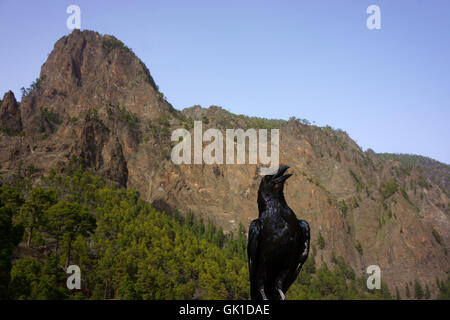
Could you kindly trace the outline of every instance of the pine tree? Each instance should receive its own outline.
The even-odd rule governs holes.
[[[92,233],[96,226],[96,221],[91,215],[87,208],[77,203],[70,203],[66,201],[61,201],[49,208],[46,212],[48,220],[47,225],[49,229],[57,238],[64,237],[66,250],[66,259],[65,268],[66,270],[70,262],[72,241],[76,238],[77,235],[81,235],[87,237],[89,233]]]
[[[430,299],[431,294],[430,291],[428,284],[426,284],[425,291],[425,299]]]
[[[405,292],[406,298],[410,298],[411,296],[409,287],[408,282],[405,286]]]
[[[40,229],[45,223],[44,215],[44,211],[57,202],[55,191],[51,190],[45,190],[40,187],[37,187],[30,192],[31,194],[30,200],[26,201],[24,205],[21,208],[19,213],[18,220],[21,224],[28,229],[28,234],[27,247],[31,247],[31,241],[33,236],[33,232]]]
[[[12,188],[5,186],[1,186],[0,189],[0,300],[11,298],[9,296],[8,286],[10,281],[11,261],[11,257],[14,247],[19,243],[23,233],[23,228],[20,226],[14,226],[13,221],[13,216],[16,210],[16,206],[9,201],[10,195],[15,194]]]
[[[397,300],[401,300],[400,291],[399,293],[398,287],[395,287],[396,294],[396,298]]]
[[[424,297],[424,293],[422,288],[420,284],[417,279],[416,279],[414,283],[414,287],[415,297],[417,299],[422,299]]]

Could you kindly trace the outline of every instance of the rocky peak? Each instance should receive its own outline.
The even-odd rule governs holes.
[[[30,91],[23,99],[22,117],[26,133],[37,133],[42,126],[41,107],[49,109],[62,120],[81,116],[90,110],[99,110],[106,107],[125,107],[126,111],[143,118],[158,118],[174,111],[171,105],[167,103],[158,89],[145,64],[126,46],[120,40],[108,35],[102,36],[98,32],[74,30],[73,32],[57,41],[50,55],[42,67],[40,76]]]
[[[3,100],[0,104],[0,126],[2,130],[8,134],[18,134],[22,129],[22,125],[19,108],[19,104],[17,102],[13,92],[9,90],[4,96]]]

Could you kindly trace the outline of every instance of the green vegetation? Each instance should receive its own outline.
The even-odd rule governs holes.
[[[124,109],[120,109],[121,115],[120,113],[121,119],[123,119],[126,123],[129,129],[135,129],[139,128],[139,120],[136,114],[134,114],[131,112],[122,108]]]
[[[361,199],[359,195],[352,197],[351,202],[351,207],[354,208],[358,208],[359,206],[359,201],[361,201]]]
[[[17,221],[23,226],[27,229],[28,238],[27,242],[27,246],[30,247],[34,231],[44,224],[45,215],[45,210],[46,210],[56,203],[56,193],[52,190],[45,190],[40,187],[35,187],[28,195],[28,200],[24,204],[18,211],[17,217]]]
[[[438,279],[436,280],[437,286],[440,291],[437,298],[440,300],[450,300],[450,276],[449,276],[446,281],[441,281]]]
[[[66,275],[63,269],[59,266],[57,257],[51,255],[45,259],[43,263],[41,263],[30,257],[19,259],[11,271],[11,281],[9,286],[10,298],[15,299],[52,300],[68,298],[68,291],[65,287]]]
[[[262,118],[256,117],[251,117],[243,115],[233,115],[238,119],[242,119],[245,123],[244,128],[248,128],[269,129],[278,129],[280,128],[282,124],[286,122],[285,120],[273,119]]]
[[[44,107],[41,111],[41,121],[40,132],[42,133],[41,137],[41,141],[47,138],[49,134],[46,129],[46,128],[50,128],[50,133],[54,133],[56,130],[56,126],[61,124],[62,122],[58,117],[56,113],[51,109],[45,108]]]
[[[355,247],[360,254],[362,255],[363,253],[363,249],[361,244],[359,240],[357,240],[355,244]]]
[[[379,217],[379,227],[382,228],[382,226],[388,222],[392,217],[393,215],[391,207],[390,207],[385,203],[387,202],[383,202],[383,205],[384,211],[382,211]]]
[[[398,186],[397,181],[394,179],[392,179],[382,183],[380,192],[385,200],[397,192]]]
[[[305,119],[297,118],[293,116],[288,119],[291,121],[295,121],[303,125],[311,125],[311,122],[309,120]]]
[[[415,297],[417,299],[422,299],[424,297],[424,293],[422,288],[420,284],[417,279],[416,279],[414,283],[414,287]]]
[[[48,108],[45,108],[41,110],[41,114],[43,118],[54,124],[61,124],[61,122],[58,118],[56,114],[55,114],[53,110],[49,110]]]
[[[0,186],[0,300],[9,298],[9,293],[8,288],[10,280],[11,262],[11,257],[13,249],[19,242],[23,233],[23,229],[20,225],[16,226],[13,225],[13,215],[22,204],[24,199],[18,191],[8,186]]]
[[[106,106],[106,109],[109,117],[110,116],[115,115],[120,119],[125,122],[128,128],[131,129],[138,129],[140,125],[140,121],[136,114],[133,113],[128,110],[124,107],[122,107],[119,102],[117,105],[116,105],[111,102],[108,103],[110,104]],[[95,113],[90,116],[93,117],[98,120],[98,112],[95,108],[93,111]]]
[[[279,129],[283,123],[287,123],[285,120],[275,119],[269,119],[257,117],[251,117],[244,115],[240,115],[234,114],[223,108],[219,106],[211,105],[208,109],[216,113],[216,126],[223,128],[239,128],[246,129],[250,128],[267,129]],[[198,104],[190,108],[200,107]]]
[[[170,126],[169,119],[168,117],[159,117],[158,116],[157,121],[161,127],[162,126],[164,127],[168,127]]]
[[[345,201],[346,200],[341,200],[338,202],[338,206],[341,212],[344,216],[346,216],[348,209],[347,205]]]
[[[16,216],[23,216],[22,222],[27,223],[27,239],[31,237],[30,246],[39,255],[39,259],[23,258],[18,260],[11,270],[10,294],[13,298],[30,299],[87,298],[98,299],[191,299],[195,297],[207,299],[247,299],[249,290],[245,234],[242,226],[234,239],[224,236],[222,229],[216,229],[210,221],[206,226],[191,216],[183,219],[176,215],[172,217],[157,211],[141,199],[135,190],[117,190],[100,179],[74,166],[66,169],[64,175],[52,170],[48,176],[43,178],[44,185],[34,188],[25,196],[28,200],[16,210]],[[81,266],[84,284],[80,294],[75,295],[65,288],[65,268],[69,263]],[[41,253],[41,247],[51,252],[46,256]]]
[[[152,83],[150,74],[149,70],[143,61],[139,59],[139,64],[141,65],[142,69],[142,74],[144,78],[144,82],[145,81],[151,84]]]
[[[400,189],[400,191],[401,193],[404,198],[409,202],[410,200],[408,195],[406,191],[402,186]]]
[[[21,132],[15,133],[10,130],[5,126],[0,128],[0,132],[10,136],[25,136],[25,134],[24,130],[19,131]]]
[[[88,120],[99,120],[98,110],[96,109],[89,109],[85,111],[82,114],[83,119],[87,121]]]
[[[330,136],[336,144],[340,150],[344,151],[348,148],[348,144],[344,139],[348,136],[346,132],[344,130],[340,129],[335,129],[328,125],[327,125],[323,127],[320,127],[321,131],[327,136]],[[340,162],[341,160],[340,155],[338,152],[336,155],[336,160]],[[328,153],[329,153],[331,157],[331,153],[330,150]],[[356,162],[356,157],[355,160]]]
[[[421,176],[417,182],[418,185],[423,188],[427,189],[431,188],[431,185],[427,182],[425,178]]]
[[[428,285],[427,283],[425,287],[425,291],[424,298],[426,299],[430,299],[431,295],[431,293]]]
[[[335,131],[331,126],[327,125],[325,126],[320,128],[325,134],[325,135],[329,136],[330,135],[335,135]]]
[[[353,179],[357,190],[357,192],[359,192],[364,189],[365,185],[364,185],[353,171],[352,169],[349,169],[349,172]]]
[[[111,37],[107,38],[103,38],[102,42],[102,46],[106,53],[107,54],[108,54],[117,48],[128,51],[130,51],[132,50],[128,47],[121,41],[115,38]]]
[[[319,232],[319,233],[317,241],[319,248],[319,249],[323,250],[325,247],[325,241],[320,231]]]
[[[319,182],[319,180],[314,177],[310,176],[304,171],[302,171],[301,174],[305,177],[308,182],[312,183],[318,187],[323,191],[324,191],[327,196],[327,199],[328,203],[330,206],[334,204],[334,205],[339,206],[339,205],[337,202],[336,197]]]
[[[20,88],[22,94],[22,98],[26,96],[32,91],[35,89],[39,89],[42,83],[45,79],[45,76],[41,76],[43,77],[38,78],[34,81],[31,83],[30,87],[26,88],[24,87]]]
[[[171,132],[170,131],[170,127],[169,116],[164,116],[166,117],[158,117],[156,121],[156,126],[155,126],[158,139],[161,141],[165,139],[170,139]]]
[[[32,187],[29,178],[34,172],[32,167],[17,172],[16,181],[10,186],[0,185],[0,216],[1,244],[0,267],[2,274],[0,287],[3,297],[17,299],[249,299],[249,288],[245,228],[241,226],[236,234],[226,235],[210,221],[205,223],[190,211],[183,217],[176,211],[169,215],[158,211],[141,199],[135,190],[118,189],[77,166],[75,158],[68,167],[50,170],[49,175],[39,177],[40,185]],[[323,262],[318,269],[315,265],[316,249],[312,245],[312,251],[298,278],[287,294],[290,299],[391,299],[384,284],[382,290],[367,291],[364,279],[357,278],[353,269],[346,264],[343,258],[333,255],[331,269]],[[82,290],[69,291],[66,287],[67,275],[64,270],[70,263],[80,266],[82,274]],[[11,266],[11,252],[22,237],[23,241],[18,251],[32,253],[23,255]],[[325,241],[319,231],[319,248],[325,248]]]
[[[181,112],[175,112],[174,115],[177,120],[180,121],[184,128],[187,130],[193,129],[194,125],[194,120],[190,117],[188,117]],[[194,106],[190,108],[193,108],[198,106]],[[204,119],[206,119],[205,116]],[[199,105],[198,107],[200,107]],[[209,121],[208,122],[209,124]]]
[[[432,234],[435,239],[438,243],[442,245],[442,241],[441,237],[437,231],[432,227]]]
[[[431,185],[425,180],[428,178],[434,183],[440,185],[445,193],[450,187],[450,165],[442,163],[430,158],[422,156],[409,154],[395,154],[384,153],[376,155],[383,161],[390,160],[400,161],[401,166],[402,173],[409,174],[414,168],[427,177],[422,177],[417,182],[422,188],[429,188]]]
[[[366,288],[365,279],[356,277],[352,268],[347,265],[341,256],[334,259],[332,268],[329,268],[327,264],[322,262],[320,268],[316,269],[314,263],[316,252],[315,248],[313,247],[309,257],[298,277],[286,295],[288,299],[312,299],[310,300],[325,299],[333,300],[342,299],[392,299],[385,284],[383,282],[381,290],[369,290]]]
[[[414,207],[417,212],[420,212],[420,209],[413,203],[409,197],[409,196],[406,191],[403,187],[400,187],[400,192],[405,199],[410,205]]]
[[[56,245],[55,254],[58,255],[58,244],[62,239],[64,242],[65,254],[66,258],[65,269],[68,267],[71,256],[71,252],[73,241],[78,237],[86,237],[95,230],[96,224],[96,220],[90,213],[87,207],[76,202],[70,202],[63,200],[48,208],[45,213],[46,215],[45,231],[49,235],[56,241]]]

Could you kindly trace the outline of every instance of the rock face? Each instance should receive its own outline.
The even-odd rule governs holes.
[[[20,113],[19,106],[12,91],[8,91],[4,96],[3,100],[0,104],[0,128],[8,134],[17,134],[21,132],[22,128],[21,116]]]
[[[100,36],[97,32],[75,30],[71,35],[64,37],[57,42],[47,61],[42,67],[37,89],[23,99],[21,109],[27,134],[38,132],[40,128],[41,111],[44,106],[63,119],[79,117],[88,111],[103,106],[115,107],[126,106],[127,111],[139,115],[142,119],[155,118],[167,114],[171,109],[168,104],[158,97],[156,86],[147,68],[122,42],[111,36]]]
[[[76,30],[58,41],[48,59],[42,67],[39,81],[23,99],[19,109],[11,92],[6,94],[1,107],[2,123],[15,132],[23,130],[25,135],[0,134],[0,160],[2,177],[6,179],[14,173],[20,161],[25,165],[32,164],[42,172],[78,157],[86,168],[90,168],[119,185],[138,189],[144,199],[167,211],[178,210],[184,214],[191,211],[205,221],[209,218],[228,232],[236,232],[241,222],[247,229],[251,220],[257,217],[256,193],[261,178],[258,174],[259,165],[174,165],[169,157],[174,144],[170,139],[172,131],[181,127],[192,131],[194,119],[203,121],[203,132],[209,128],[280,128],[280,162],[291,166],[294,176],[287,181],[285,193],[287,202],[298,216],[310,222],[312,243],[317,246],[319,232],[325,240],[324,249],[318,249],[316,260],[331,263],[333,256],[343,256],[359,275],[364,275],[367,266],[375,264],[381,267],[382,279],[393,292],[397,286],[403,298],[406,284],[416,279],[430,287],[433,296],[437,295],[436,278],[444,279],[449,268],[450,218],[449,190],[444,189],[430,181],[416,168],[406,170],[397,160],[382,161],[371,151],[364,152],[345,132],[327,127],[320,128],[297,120],[277,121],[234,115],[218,107],[203,108],[195,107],[179,111],[175,110],[158,90],[147,68],[123,43],[111,36],[102,36],[96,32]],[[8,122],[2,118],[4,114],[13,115]]]
[[[140,143],[140,128],[146,126],[154,119],[166,117],[175,111],[159,92],[146,66],[122,42],[111,36],[101,36],[97,32],[75,30],[73,33],[57,41],[47,61],[42,67],[40,76],[30,92],[22,98],[19,119],[22,119],[25,137],[2,137],[1,142],[3,149],[7,151],[2,159],[3,170],[13,168],[18,160],[30,159],[36,167],[45,170],[55,165],[59,161],[66,161],[73,156],[80,157],[85,166],[93,169],[123,186],[127,186],[129,180],[127,163],[134,159]],[[152,160],[146,166],[152,166]],[[10,100],[5,99],[4,105]]]

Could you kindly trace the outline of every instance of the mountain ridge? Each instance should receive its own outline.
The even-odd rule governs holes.
[[[405,170],[409,170],[411,166],[415,166],[421,169],[424,174],[433,182],[441,186],[448,196],[450,189],[450,165],[436,160],[432,158],[420,155],[412,154],[390,153],[378,153],[377,155],[384,161],[388,159],[399,161],[405,169]]]

